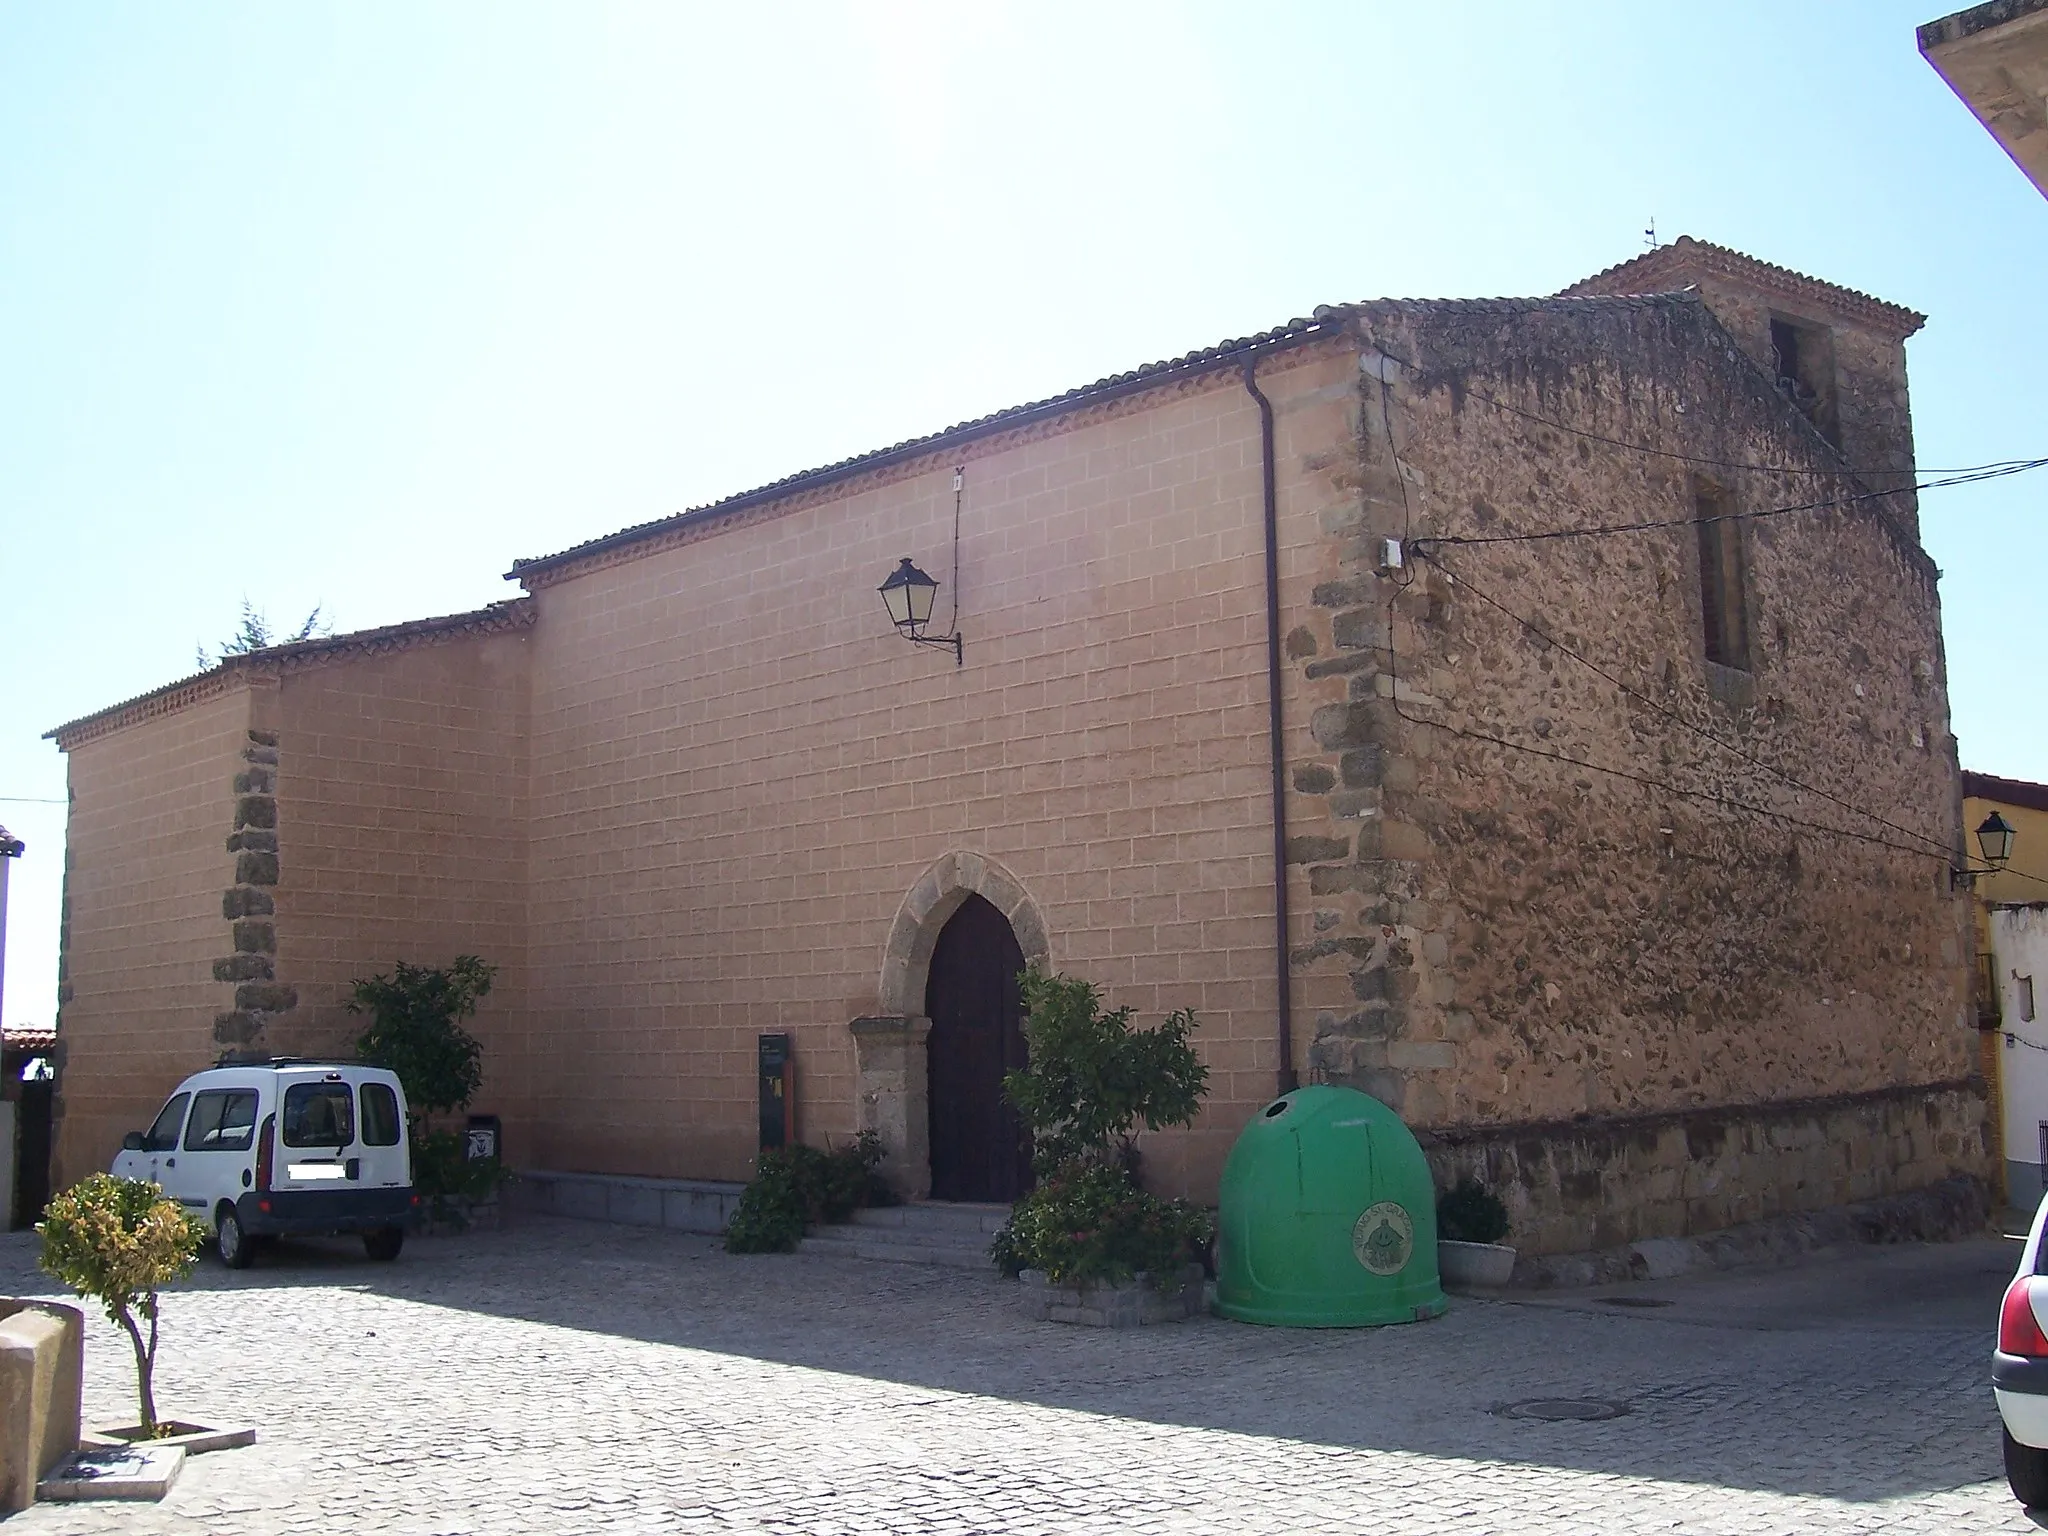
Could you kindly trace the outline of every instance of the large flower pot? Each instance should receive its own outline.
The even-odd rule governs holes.
[[[1509,1245],[1441,1240],[1437,1244],[1439,1267],[1443,1283],[1448,1286],[1471,1287],[1502,1287],[1509,1283],[1518,1251]]]

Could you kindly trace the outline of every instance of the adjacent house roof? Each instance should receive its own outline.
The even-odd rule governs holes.
[[[1964,797],[1981,799],[2038,811],[2048,811],[2048,785],[1965,771],[1962,776]]]
[[[1919,27],[1918,44],[1925,57],[2043,194],[2048,196],[2048,0],[1991,0]]]
[[[0,1030],[0,1051],[38,1053],[54,1048],[57,1037],[54,1027],[41,1027],[14,1025]]]
[[[529,598],[516,598],[459,614],[422,619],[351,633],[283,644],[223,658],[218,666],[68,722],[45,733],[63,751],[137,721],[170,712],[229,690],[251,677],[274,676],[343,658],[399,651],[468,634],[491,633],[529,626],[536,617]]]
[[[1567,295],[1665,292],[1690,286],[1703,274],[1721,276],[1781,297],[1789,304],[1819,306],[1852,316],[1903,339],[1920,329],[1927,318],[1919,312],[1761,260],[1729,248],[1683,235],[1676,240],[1582,280],[1561,291]]]

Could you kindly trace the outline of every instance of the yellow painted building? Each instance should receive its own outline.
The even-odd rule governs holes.
[[[1974,923],[1978,964],[1976,999],[1984,1071],[1993,1104],[2001,1108],[1995,1122],[2000,1141],[1995,1162],[2005,1175],[2007,1198],[2030,1206],[2039,1195],[2040,1176],[2013,1166],[2036,1167],[2036,1114],[2019,1115],[2007,1101],[2017,1086],[2005,1058],[2024,1047],[2012,1026],[2032,1020],[2008,1020],[2016,976],[2002,974],[1993,954],[1993,914],[1996,909],[2038,905],[2048,901],[2048,785],[1964,772],[1964,826],[1969,839],[1971,868],[1983,867],[1974,831],[1995,811],[2015,829],[2011,859],[2001,868],[1979,877],[1974,886]]]

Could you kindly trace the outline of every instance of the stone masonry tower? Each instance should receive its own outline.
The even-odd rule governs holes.
[[[1915,464],[1903,343],[1924,324],[1925,317],[1914,311],[1683,235],[1675,241],[1564,289],[1567,296],[1651,294],[1692,288],[1750,359],[1789,396],[1817,431],[1874,490],[1911,481]],[[1909,490],[1885,501],[1886,510],[1918,541],[1917,501]]]

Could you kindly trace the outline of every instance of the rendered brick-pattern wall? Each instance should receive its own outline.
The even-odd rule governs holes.
[[[1147,1143],[1148,1174],[1161,1188],[1208,1193],[1235,1130],[1275,1083],[1273,922],[1258,414],[1235,374],[1226,374],[967,454],[958,586],[953,585],[951,458],[540,588],[534,655],[530,1007],[541,1036],[575,1043],[552,1061],[535,1161],[561,1169],[742,1178],[754,1148],[754,1036],[768,1030],[794,1034],[801,1134],[815,1142],[855,1130],[854,1018],[875,1013],[885,942],[903,897],[941,854],[963,848],[1000,861],[1044,914],[1054,967],[1095,980],[1145,1017],[1192,1005],[1213,1087],[1201,1126]],[[1261,382],[1280,410],[1283,555],[1293,602],[1305,601],[1325,488],[1304,466],[1355,433],[1354,355],[1349,349],[1272,359]],[[907,554],[942,581],[941,620],[958,592],[966,661],[908,646],[891,632],[874,587]]]
[[[234,856],[225,849],[236,805],[232,785],[247,738],[252,694],[240,687],[80,744],[70,749],[66,935],[59,1027],[63,1055],[53,1187],[60,1188],[109,1163],[126,1131],[146,1125],[176,1081],[214,1061],[213,1016],[228,1004],[234,988],[214,980],[213,964],[229,945],[221,895],[233,878]]]
[[[382,654],[356,655],[286,673],[277,685],[278,801],[277,973],[297,994],[297,1008],[271,1022],[264,1045],[277,1053],[350,1053],[363,1022],[344,1010],[351,979],[391,970],[395,962],[444,966],[459,954],[475,954],[500,967],[492,992],[468,1026],[485,1045],[486,1083],[473,1107],[518,1116],[526,1112],[522,1018],[526,892],[525,822],[528,677],[526,631],[451,636]]]
[[[1534,312],[1387,309],[1368,324],[1383,352],[1412,365],[1394,371],[1386,423],[1371,412],[1356,462],[1362,533],[1476,536],[1673,518],[1680,526],[1617,537],[1440,549],[1396,595],[1342,539],[1329,546],[1315,609],[1293,647],[1320,694],[1310,713],[1319,751],[1295,766],[1302,837],[1321,836],[1314,940],[1297,955],[1305,969],[1346,975],[1353,1001],[1317,1019],[1312,1061],[1321,1073],[1368,1088],[1423,1128],[1528,1124],[1954,1083],[1972,1071],[1966,906],[1947,885],[1958,793],[1932,570],[1913,544],[1865,510],[1768,518],[1744,526],[1755,671],[1714,669],[1701,654],[1693,467],[1582,433],[1728,462],[1810,467],[1795,476],[1715,469],[1742,511],[1862,489],[1732,348],[1702,305],[1680,301],[1597,301]],[[1982,1135],[1957,1134],[1952,1169],[1985,1172]],[[1489,407],[1481,394],[1581,429],[1562,432]],[[1618,1178],[1609,1202],[1667,1231]],[[1840,831],[1827,833],[1735,809],[1736,800]],[[1634,774],[1646,784],[1539,755],[1545,751]],[[1764,763],[1822,792],[1795,790]]]

